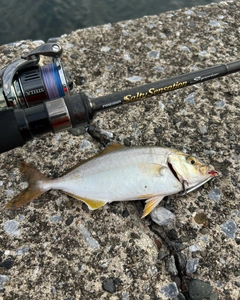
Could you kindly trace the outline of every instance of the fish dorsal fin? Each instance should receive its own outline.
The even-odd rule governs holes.
[[[165,196],[157,195],[159,196],[155,196],[150,198],[145,202],[146,204],[144,208],[143,214],[141,218],[144,218],[145,217],[153,211],[153,210],[159,203],[164,197]]]
[[[111,152],[116,151],[121,149],[126,148],[126,147],[118,143],[111,143],[101,152],[87,159],[82,161],[75,165],[71,168],[66,171],[63,175],[65,175],[69,173],[80,166],[91,160],[95,158],[106,154]]]
[[[126,148],[125,146],[115,142],[109,144],[108,145],[101,153],[97,154],[97,155],[101,156],[99,155],[104,155],[110,152],[116,151],[122,149]]]

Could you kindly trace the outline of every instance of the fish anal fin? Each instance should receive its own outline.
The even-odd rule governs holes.
[[[106,154],[110,152],[116,151],[121,149],[126,148],[126,147],[120,144],[116,143],[110,143],[103,151],[87,159],[80,162],[72,167],[66,171],[63,175],[65,175],[82,165],[91,160],[95,158]]]
[[[44,183],[51,181],[41,173],[33,166],[23,161],[22,160],[19,164],[19,169],[23,174],[26,178],[28,180],[29,186],[17,195],[11,200],[6,204],[6,208],[9,209],[16,209],[30,202],[35,199],[41,195],[49,189],[44,188]]]
[[[90,210],[94,210],[99,208],[105,205],[107,202],[104,201],[91,199],[85,198],[78,196],[75,195],[70,193],[65,193],[68,195],[87,204],[87,205]]]
[[[141,218],[144,218],[145,217],[153,211],[153,210],[159,203],[164,197],[165,196],[159,196],[159,195],[148,199],[145,203],[146,203],[144,209],[143,214]]]

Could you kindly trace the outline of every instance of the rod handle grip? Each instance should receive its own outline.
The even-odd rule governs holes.
[[[24,145],[25,143],[20,132],[15,115],[14,110],[15,109],[9,108],[8,109],[4,109],[0,110],[0,129],[1,127],[0,136],[0,153],[2,153]]]

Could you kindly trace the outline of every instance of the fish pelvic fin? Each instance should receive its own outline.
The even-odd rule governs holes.
[[[143,214],[141,218],[144,218],[145,217],[153,211],[154,209],[164,197],[165,196],[158,196],[160,195],[152,197],[148,199],[147,199],[145,203],[146,203],[145,208],[144,206]]]
[[[67,192],[64,192],[68,195],[87,204],[87,205],[90,210],[95,210],[105,205],[108,202],[106,202],[102,200],[100,200],[90,199],[78,196],[75,195]]]
[[[15,209],[19,208],[35,199],[51,188],[47,189],[43,187],[43,183],[45,183],[51,180],[46,177],[39,171],[33,166],[23,161],[22,160],[19,164],[19,169],[20,171],[26,178],[29,184],[27,188],[22,191],[6,204],[6,208],[9,209]]]

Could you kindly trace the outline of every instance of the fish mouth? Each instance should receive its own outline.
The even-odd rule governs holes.
[[[215,171],[214,169],[210,171],[209,170],[208,174],[212,175],[203,181],[188,189],[184,191],[183,195],[185,195],[191,192],[199,187],[203,185],[207,182],[212,179],[212,177],[218,176],[217,175],[217,171]]]
[[[183,179],[182,181],[179,177],[177,173],[173,167],[173,165],[168,161],[167,163],[170,170],[176,179],[182,184],[183,194],[184,195],[188,194],[189,193],[194,190],[203,185],[214,177],[217,176],[217,170],[216,172],[213,168],[210,172],[209,170],[208,174],[212,176],[210,176],[206,179],[199,183],[195,185],[190,188],[187,189],[186,187],[188,184],[189,183],[185,180]]]
[[[218,176],[217,175],[217,171],[213,170],[209,171],[208,174],[212,175],[212,177]]]

